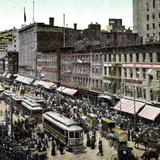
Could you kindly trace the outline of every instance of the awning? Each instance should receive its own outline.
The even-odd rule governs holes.
[[[156,117],[160,114],[160,108],[148,105],[146,105],[142,111],[138,114],[138,116],[148,119],[154,121]]]
[[[6,70],[2,75],[2,77],[5,77],[7,74]]]
[[[19,75],[18,75],[15,80],[19,82],[23,82],[23,79],[26,77]]]
[[[11,75],[9,72],[6,76],[7,80],[8,79],[12,76]]]
[[[7,53],[5,52],[1,52],[0,55],[0,59],[2,59],[6,58]]]
[[[112,97],[108,95],[104,94],[99,94],[98,98],[104,98],[110,100],[112,100]]]
[[[25,84],[31,84],[32,83],[34,79],[29,77],[19,75],[18,78],[17,76],[15,80]]]
[[[37,80],[32,84],[36,86],[40,85],[47,89],[49,89],[56,88],[56,84],[51,82],[44,81],[38,80]]]
[[[114,108],[114,109],[124,112],[132,114],[134,114],[134,108],[135,106],[135,111],[136,113],[146,104],[144,103],[135,101],[134,103],[134,100],[130,100],[123,98],[122,98]]]
[[[75,95],[78,91],[78,90],[65,87],[61,86],[55,90],[57,90],[57,91],[71,96]]]

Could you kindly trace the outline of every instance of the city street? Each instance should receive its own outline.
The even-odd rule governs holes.
[[[56,154],[53,158],[53,156],[51,156],[51,144],[49,141],[49,146],[50,146],[47,150],[48,159],[51,160],[63,160],[61,159],[70,160],[110,160],[113,154],[116,154],[116,150],[112,147],[109,146],[109,141],[104,138],[102,138],[103,147],[103,151],[104,155],[102,156],[97,156],[98,150],[98,141],[100,137],[100,135],[98,131],[97,130],[96,143],[96,148],[94,149],[92,149],[89,147],[86,148],[84,153],[74,153],[76,154],[66,151],[62,156],[59,151],[60,150],[56,150]],[[128,146],[132,147],[135,149],[133,151],[134,155],[139,157],[140,156],[144,153],[144,151],[139,149],[136,149],[132,146],[135,144],[133,142],[129,141],[128,144]],[[0,120],[2,120],[4,119],[4,115],[6,107],[4,102],[2,100],[0,104],[0,109],[3,113],[3,116],[0,116]],[[86,147],[86,135],[84,135],[84,144]],[[13,114],[13,119],[16,120],[21,117],[14,116]],[[139,146],[142,147],[143,149],[143,146]]]

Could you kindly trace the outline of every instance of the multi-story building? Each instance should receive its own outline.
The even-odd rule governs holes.
[[[54,51],[50,52],[42,52],[38,54],[37,63],[37,68],[38,72],[37,73],[37,77],[39,77],[39,79],[42,79],[47,81],[56,82],[58,81],[58,52]]]
[[[50,23],[51,24],[47,25],[43,23],[34,23],[23,28],[19,30],[20,45],[19,48],[19,72],[20,74],[29,76],[34,78],[38,78],[38,70],[39,58],[43,60],[44,58],[42,57],[47,57],[44,59],[49,60],[51,56],[52,58],[52,51],[53,51],[63,46],[63,35],[62,31],[63,31],[61,27],[54,26],[54,19],[52,18],[50,18]],[[46,52],[46,56],[44,55]],[[44,67],[44,66],[42,65],[43,66],[42,71]],[[51,53],[51,55],[48,54]],[[50,66],[50,64],[47,65]]]
[[[125,96],[132,97],[132,99],[135,95],[135,98],[145,100],[147,101],[160,102],[160,55],[159,44],[147,44],[143,45],[137,45],[118,47],[107,47],[104,53],[104,63],[103,67],[104,81],[104,87],[106,91],[107,92],[113,94],[120,94],[120,93]]]
[[[141,43],[141,39],[138,35],[137,33],[132,33],[132,30],[128,29],[127,30],[123,24],[122,26],[122,19],[109,19],[109,26],[107,26],[107,30],[102,30],[100,36],[100,43],[102,47],[113,46],[119,46],[128,45],[139,44]]]
[[[101,50],[88,50],[78,51],[74,51],[74,49],[69,49],[65,50],[63,49],[61,53],[61,85],[62,85],[77,89],[81,92],[83,96],[86,95],[91,97],[96,96],[103,90],[103,77],[102,72],[103,68],[102,59],[102,54]],[[93,101],[96,102],[96,98],[93,98]]]
[[[17,73],[18,71],[18,59],[19,43],[19,39],[18,30],[15,28],[13,28],[13,29],[5,31],[0,33],[0,47],[1,63],[2,67],[1,65],[2,70],[1,68],[2,74],[5,70],[5,72],[13,73]]]
[[[133,30],[137,33],[142,37],[143,37],[143,42],[155,41],[159,41],[160,39],[160,0],[133,0]]]

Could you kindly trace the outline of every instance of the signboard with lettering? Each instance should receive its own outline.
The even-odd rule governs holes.
[[[122,64],[123,67],[130,68],[130,67],[133,68],[147,68],[156,69],[160,69],[160,64]]]

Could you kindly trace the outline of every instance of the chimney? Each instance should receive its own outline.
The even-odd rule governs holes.
[[[77,23],[74,23],[74,29],[77,30]]]
[[[50,17],[49,20],[49,24],[50,26],[54,26],[54,17]]]

